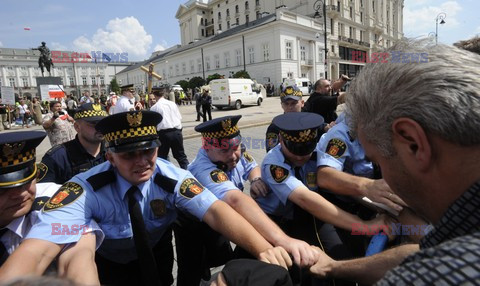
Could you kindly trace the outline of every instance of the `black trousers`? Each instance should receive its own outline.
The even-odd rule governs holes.
[[[202,114],[201,109],[202,105],[200,104],[196,104],[196,107],[197,119],[195,120],[199,121],[200,119],[201,116],[203,119],[203,112]]]
[[[209,104],[203,104],[202,106],[203,118],[203,122],[207,121],[207,114],[208,116],[208,120],[212,120],[211,111],[211,105]]]
[[[201,279],[210,280],[210,268],[222,265],[232,259],[240,257],[246,257],[250,256],[244,251],[241,251],[242,255],[237,256],[233,251],[229,240],[209,227],[206,223],[200,222],[179,212],[179,217],[173,226],[175,237],[178,270],[177,275],[177,286],[184,286],[199,285]]]
[[[182,169],[187,169],[189,162],[186,155],[184,150],[182,130],[171,128],[173,129],[161,130],[158,131],[159,139],[162,145],[158,149],[158,157],[163,159],[168,160],[168,155],[171,148],[173,156],[176,159]]]
[[[99,275],[100,283],[103,285],[143,285],[139,261],[137,259],[126,264],[117,263],[103,257],[96,252],[95,258]],[[158,243],[152,249],[156,262],[160,278],[163,286],[173,285],[173,262],[174,258],[172,240],[172,230],[169,228]]]

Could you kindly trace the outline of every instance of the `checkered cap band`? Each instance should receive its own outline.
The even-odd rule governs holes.
[[[291,141],[297,143],[302,143],[309,142],[313,140],[317,137],[317,130],[316,130],[309,129],[298,132],[297,136],[293,136],[283,131],[280,131],[280,133],[285,140]]]
[[[296,96],[301,98],[303,94],[299,89],[294,87],[288,86],[281,92],[280,97],[281,98],[285,97],[286,96]]]
[[[35,148],[24,153],[22,153],[16,154],[12,156],[2,157],[0,159],[0,163],[2,168],[18,165],[29,161],[34,159],[35,157]]]
[[[92,117],[104,117],[108,116],[107,112],[103,110],[88,110],[84,111],[75,113],[74,118],[75,120],[80,119]]]
[[[207,138],[223,138],[231,136],[233,134],[239,133],[239,130],[237,125],[236,125],[232,127],[231,127],[226,130],[225,129],[220,131],[210,132],[202,132],[202,137]]]
[[[157,135],[157,131],[155,126],[142,126],[144,127],[133,128],[121,130],[105,134],[104,139],[112,145],[111,142],[115,142],[114,141],[119,139],[136,138],[142,137],[150,135]]]

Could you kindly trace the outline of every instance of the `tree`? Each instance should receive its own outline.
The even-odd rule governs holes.
[[[181,80],[177,82],[176,81],[175,85],[180,85],[184,91],[188,91],[187,90],[190,86],[188,81],[184,80]]]
[[[210,75],[209,75],[207,79],[207,83],[208,85],[210,81],[216,79],[220,79],[224,78],[224,76],[217,73],[214,74]]]
[[[189,84],[190,88],[194,89],[194,88],[198,87],[199,88],[207,83],[206,82],[202,77],[194,77],[190,79]]]
[[[115,77],[111,80],[110,85],[110,87],[111,91],[115,92],[116,94],[120,94],[120,88],[118,83],[117,82]]]
[[[233,76],[233,78],[246,78],[250,79],[251,78],[248,72],[244,70],[243,70],[236,72]]]

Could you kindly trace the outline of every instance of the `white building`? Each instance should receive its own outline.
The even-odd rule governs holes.
[[[85,91],[89,91],[92,95],[99,94],[107,94],[109,90],[110,81],[116,76],[114,75],[132,64],[126,62],[118,63],[112,63],[100,62],[96,63],[90,59],[86,58],[80,59],[75,63],[55,63],[50,75],[56,77],[60,77],[63,83],[64,89],[67,94],[72,94],[77,96]],[[0,48],[0,86],[11,86],[15,87],[15,94],[29,97],[34,96],[39,96],[35,78],[42,76],[40,68],[38,66],[39,51],[26,49]],[[45,70],[43,75],[48,76],[48,72]],[[70,55],[73,52],[61,52]]]

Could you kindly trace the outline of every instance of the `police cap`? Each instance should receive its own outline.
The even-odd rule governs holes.
[[[37,168],[35,161],[36,147],[42,142],[46,135],[46,133],[41,131],[22,131],[18,132],[14,132],[2,133],[0,136],[0,147],[1,151],[0,160],[0,189],[16,187],[26,184],[36,178]]]
[[[228,116],[212,119],[214,120],[207,121],[195,127],[195,131],[202,133],[203,140],[208,142],[217,140],[219,141],[227,139],[232,142],[237,140],[238,142],[237,146],[240,142],[240,131],[237,125],[238,122],[242,116],[240,115],[233,116]]]
[[[103,106],[99,104],[89,103],[84,103],[75,110],[74,119],[77,120],[81,119],[87,121],[91,123],[95,123],[108,116],[108,114]]]
[[[275,117],[272,122],[276,126],[280,129],[279,133],[281,136],[285,145],[289,151],[296,155],[303,156],[312,153],[316,146],[318,139],[318,128],[322,125],[324,121],[323,117],[315,113],[299,112],[290,112]]]
[[[114,152],[126,152],[149,149],[160,146],[160,142],[158,138],[156,127],[161,121],[162,117],[159,113],[151,111],[129,111],[107,116],[96,124],[95,128],[104,135],[106,148]]]
[[[294,86],[287,86],[284,88],[283,89],[280,95],[280,98],[282,102],[283,102],[289,99],[292,99],[297,101],[301,99],[303,94],[297,86],[296,85]]]
[[[135,91],[134,89],[134,85],[132,84],[129,84],[121,86],[121,91],[122,93],[126,91],[134,92]]]

